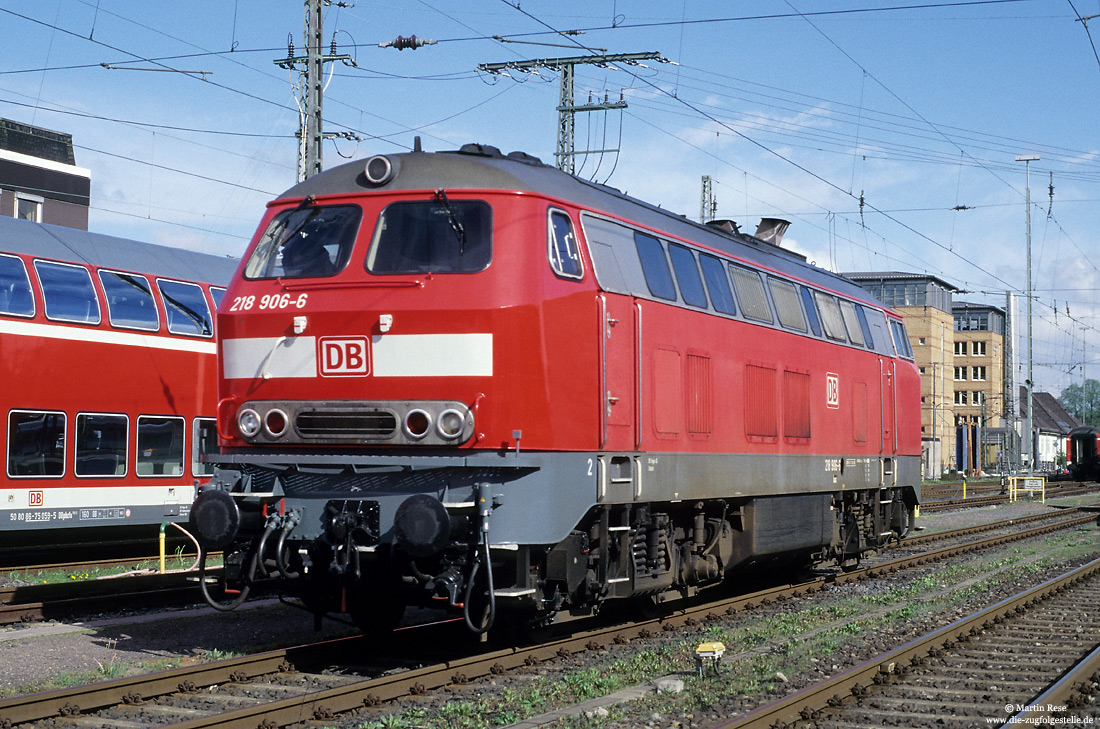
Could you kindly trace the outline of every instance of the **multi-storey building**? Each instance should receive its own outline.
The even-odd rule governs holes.
[[[1005,364],[1005,310],[995,306],[955,300],[952,306],[954,318],[954,365],[953,372],[955,423],[969,428],[970,443],[982,443],[982,450],[971,463],[971,467],[980,466],[988,470],[1004,458],[1005,440],[1005,414],[1012,414],[1012,404],[1006,400],[1004,372]]]
[[[926,478],[934,478],[956,466],[955,366],[954,353],[954,320],[952,310],[952,294],[958,288],[936,276],[898,272],[859,272],[844,274],[904,317],[917,364],[923,377],[921,394],[923,457]]]
[[[90,170],[76,166],[71,135],[52,131],[0,118],[0,215],[23,218],[35,221],[84,230],[88,230],[88,220],[90,185]]]

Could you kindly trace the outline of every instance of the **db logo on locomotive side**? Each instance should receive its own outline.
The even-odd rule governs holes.
[[[360,377],[369,375],[369,346],[367,337],[321,337],[318,342],[318,356],[320,375],[324,377]]]
[[[839,375],[834,373],[826,373],[826,404],[829,409],[838,409],[840,405],[839,380]]]

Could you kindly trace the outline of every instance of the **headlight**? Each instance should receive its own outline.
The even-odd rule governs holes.
[[[242,409],[238,414],[237,419],[238,431],[247,438],[251,438],[257,435],[261,426],[261,419],[258,413],[254,410],[250,408]]]
[[[431,427],[432,418],[430,414],[424,410],[420,409],[412,409],[406,415],[404,421],[404,427],[406,434],[416,439],[421,439],[428,433]]]
[[[280,437],[285,434],[288,426],[288,417],[285,412],[279,409],[272,409],[266,415],[264,419],[265,428],[269,435],[276,438]]]
[[[465,426],[465,418],[464,414],[454,409],[447,409],[440,414],[436,426],[437,431],[441,437],[450,440],[457,438],[462,434]]]

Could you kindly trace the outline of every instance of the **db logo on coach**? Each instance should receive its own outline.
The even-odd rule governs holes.
[[[28,506],[33,507],[40,507],[44,505],[44,491],[28,491]]]
[[[321,376],[329,377],[365,376],[369,374],[369,346],[367,337],[321,337],[318,343],[319,350],[318,355]]]

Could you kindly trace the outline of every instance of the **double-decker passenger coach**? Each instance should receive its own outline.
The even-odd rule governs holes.
[[[591,614],[606,600],[646,594],[659,601],[713,585],[755,564],[855,563],[861,554],[907,533],[920,495],[919,378],[901,319],[853,284],[762,238],[739,233],[735,226],[700,225],[612,189],[575,178],[525,155],[469,144],[456,152],[383,154],[316,175],[273,201],[220,309],[219,470],[193,506],[191,521],[207,550],[225,549],[231,601],[207,589],[211,603],[231,608],[260,576],[281,576],[317,611],[346,610],[365,628],[392,624],[406,605],[444,605],[462,613],[471,629],[484,631],[498,616],[544,624],[559,616]]]
[[[0,216],[0,379],[3,383],[4,413],[0,428],[6,463],[0,483],[0,546],[20,548],[21,552],[55,545],[102,544],[133,535],[155,542],[158,524],[186,519],[198,480],[207,478],[213,468],[198,461],[200,445],[216,446],[213,414],[216,404],[214,308],[236,266],[236,260]]]

